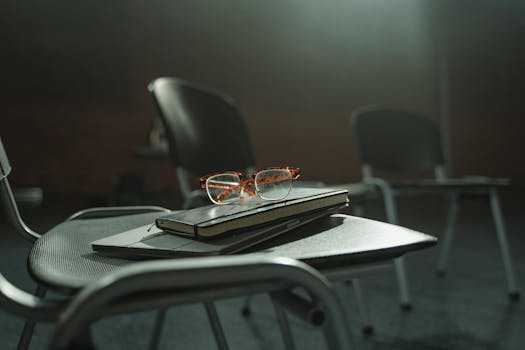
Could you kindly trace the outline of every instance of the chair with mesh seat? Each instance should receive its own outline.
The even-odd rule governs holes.
[[[8,179],[11,167],[1,140],[0,141],[0,195],[11,222],[22,236],[33,243],[29,253],[27,265],[30,274],[38,285],[34,297],[15,287],[0,275],[0,303],[27,320],[18,345],[18,349],[28,348],[36,321],[56,321],[62,306],[67,305],[66,301],[57,302],[47,301],[43,299],[48,289],[73,297],[86,286],[105,276],[137,262],[127,259],[101,255],[91,250],[91,242],[111,235],[154,223],[156,218],[171,212],[167,209],[155,206],[111,207],[85,209],[72,215],[65,221],[43,234],[39,234],[30,229],[22,219],[15,200]],[[211,327],[219,348],[224,350],[228,348],[220,320],[213,301],[204,297],[203,302]],[[151,338],[151,347],[154,348],[165,316],[165,309],[161,309],[157,314]],[[284,312],[279,304],[274,303],[278,320],[282,324],[285,319]],[[89,340],[89,332],[84,338]]]
[[[437,269],[439,275],[444,275],[446,262],[450,251],[460,200],[465,197],[478,197],[488,200],[494,220],[505,272],[510,297],[515,300],[519,295],[515,280],[498,194],[499,190],[509,185],[509,179],[481,177],[447,178],[440,130],[436,123],[429,119],[416,113],[384,108],[380,106],[367,106],[356,109],[353,113],[350,120],[357,144],[357,149],[362,169],[362,182],[373,187],[383,200],[388,223],[398,224],[397,210],[395,199],[398,195],[435,193],[445,195],[450,202]],[[396,260],[396,267],[403,305],[410,305],[411,301],[403,258]],[[417,175],[422,175],[415,179],[411,178]]]

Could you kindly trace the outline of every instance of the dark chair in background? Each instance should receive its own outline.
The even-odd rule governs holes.
[[[153,97],[160,117],[163,123],[169,147],[169,155],[177,173],[178,182],[184,202],[183,208],[189,208],[210,203],[205,192],[192,186],[192,179],[215,172],[227,170],[246,171],[255,170],[255,160],[249,131],[244,119],[231,98],[209,89],[181,79],[173,78],[158,78],[151,82],[148,88]]]
[[[367,106],[355,110],[351,117],[351,123],[357,143],[358,154],[362,167],[362,181],[377,191],[383,199],[388,223],[398,224],[397,210],[395,202],[395,196],[407,194],[419,194],[436,193],[448,196],[450,203],[437,269],[439,276],[444,274],[446,262],[450,250],[459,207],[459,200],[466,196],[479,196],[489,201],[494,220],[508,285],[509,295],[512,299],[518,298],[519,294],[516,284],[498,194],[499,189],[509,185],[508,179],[498,179],[482,177],[447,178],[440,129],[433,121],[418,114],[375,106]],[[398,280],[400,286],[402,305],[410,305],[411,301],[406,276],[404,262],[401,257],[395,261]],[[416,175],[428,175],[429,173],[434,176],[414,179],[393,180],[387,178],[388,174],[396,176],[408,174],[412,177]],[[377,177],[374,172],[381,171],[382,177]]]
[[[182,79],[165,77],[153,80],[148,86],[148,90],[152,95],[160,118],[165,126],[165,135],[168,140],[170,158],[176,168],[179,186],[184,200],[183,208],[189,208],[201,205],[207,205],[211,204],[204,190],[193,189],[191,179],[218,171],[231,170],[247,171],[248,174],[255,169],[255,158],[249,130],[243,116],[237,108],[233,99],[210,89]],[[371,332],[372,330],[364,297],[358,279],[354,279],[352,285],[356,296],[356,300],[360,313],[364,332]],[[323,186],[323,182],[307,181],[299,181],[293,186]],[[243,309],[244,314],[249,314],[249,298]]]

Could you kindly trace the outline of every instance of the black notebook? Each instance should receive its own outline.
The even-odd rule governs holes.
[[[286,199],[278,201],[265,201],[256,196],[249,197],[248,201],[238,204],[212,205],[176,212],[156,219],[156,226],[162,230],[179,235],[197,238],[209,238],[240,229],[269,224],[286,218],[337,206],[345,206],[348,201],[348,190],[328,188],[315,188],[299,187],[293,189]]]
[[[150,225],[140,227],[120,233],[92,242],[92,249],[96,252],[106,255],[127,258],[145,258],[149,257],[166,258],[172,258],[229,254],[241,252],[255,245],[273,238],[325,216],[329,215],[341,207],[341,204],[333,207],[310,212],[305,215],[290,217],[268,225],[260,225],[252,229],[231,231],[227,234],[205,240],[194,239],[168,233]]]

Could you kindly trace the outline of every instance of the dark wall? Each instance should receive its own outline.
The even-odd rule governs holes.
[[[103,194],[111,191],[114,174],[137,171],[146,171],[149,187],[175,186],[174,173],[168,163],[138,160],[132,153],[136,146],[146,143],[154,109],[146,90],[147,83],[157,76],[177,76],[196,81],[235,97],[252,131],[257,160],[260,165],[292,164],[301,167],[306,179],[318,179],[333,183],[357,181],[360,173],[348,120],[351,110],[362,104],[378,103],[422,112],[437,120],[442,119],[445,100],[450,118],[452,164],[455,174],[472,173],[511,176],[518,182],[525,180],[524,167],[519,164],[516,148],[522,144],[520,132],[523,128],[523,102],[519,97],[523,90],[523,19],[514,10],[518,5],[497,6],[489,2],[436,6],[435,2],[415,0],[260,1],[254,2],[240,0],[218,1],[93,1],[84,3],[61,1],[46,3],[32,0],[8,4],[0,15],[1,61],[0,111],[2,118],[1,135],[15,169],[13,182],[20,186],[40,186],[52,194]],[[448,99],[443,99],[442,81],[447,81]],[[449,63],[443,70],[442,59]]]
[[[512,0],[500,1],[470,1],[450,2],[446,8],[446,15],[442,23],[446,35],[451,116],[451,149],[453,167],[460,173],[478,173],[497,176],[510,176],[516,184],[523,186],[525,182],[525,167],[521,160],[525,143],[522,136],[525,128],[525,2]]]

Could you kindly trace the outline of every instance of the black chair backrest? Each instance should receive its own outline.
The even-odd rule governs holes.
[[[8,176],[11,170],[11,167],[4,148],[2,142],[1,138],[0,140],[0,180]]]
[[[161,118],[164,124],[169,144],[170,156],[175,166],[180,167],[194,175],[200,176],[219,171],[230,170],[237,170],[242,171],[253,167],[255,163],[249,131],[242,116],[231,98],[181,79],[171,78],[159,78],[150,83],[149,90],[153,96]]]
[[[362,164],[366,164],[375,169],[392,172],[418,172],[434,170],[437,165],[444,165],[444,159],[439,128],[436,123],[429,119],[414,113],[375,107],[364,107],[356,110],[352,113],[351,121],[357,141],[359,158]]]

